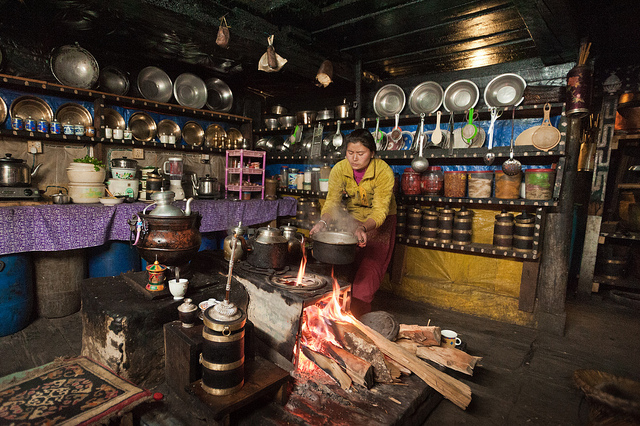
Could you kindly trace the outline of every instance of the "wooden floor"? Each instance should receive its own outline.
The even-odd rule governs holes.
[[[465,412],[448,401],[442,401],[426,421],[427,425],[582,425],[580,404],[583,394],[573,385],[572,374],[576,369],[596,369],[640,381],[640,311],[617,304],[599,295],[594,296],[588,301],[567,301],[567,325],[565,335],[561,337],[540,333],[534,330],[434,308],[424,304],[408,301],[389,294],[379,294],[374,303],[374,309],[385,310],[394,314],[400,322],[426,325],[430,319],[432,324],[455,330],[465,342],[469,353],[484,357],[482,365],[476,368],[474,377],[469,377],[449,371],[452,375],[469,384],[473,392],[473,401]],[[81,348],[81,326],[79,313],[64,318],[56,319],[37,319],[25,329],[13,335],[0,337],[0,376],[38,366],[51,361],[59,356],[79,355]],[[185,418],[184,405],[174,404],[168,399],[164,411],[157,415],[146,414],[141,424],[184,425],[204,425],[205,421],[198,416]],[[182,413],[176,417],[171,415],[172,406],[181,407]],[[162,386],[155,390],[164,391]]]

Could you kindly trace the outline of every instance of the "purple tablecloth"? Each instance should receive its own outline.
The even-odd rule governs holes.
[[[148,206],[144,203],[138,202],[130,204],[126,203],[115,206],[104,206],[100,204],[80,204],[0,207],[0,255],[36,251],[55,251],[100,246],[111,240],[129,241],[130,229],[127,220]],[[229,201],[225,200],[194,200],[191,204],[191,209],[202,214],[201,233],[225,230],[241,221],[248,226],[262,223],[273,220],[280,216],[292,216],[296,214],[296,199],[289,197],[276,200]],[[184,210],[185,202],[176,202],[175,204]]]

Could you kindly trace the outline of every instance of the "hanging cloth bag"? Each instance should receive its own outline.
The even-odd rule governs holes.
[[[226,18],[224,15],[220,20],[220,24],[216,39],[216,44],[221,47],[227,49],[230,40],[230,36],[229,27],[226,20]]]
[[[259,61],[258,70],[269,72],[277,72],[286,64],[287,60],[283,58],[275,52],[275,48],[273,46],[274,35],[271,35],[268,39],[268,47],[266,52],[262,56]]]

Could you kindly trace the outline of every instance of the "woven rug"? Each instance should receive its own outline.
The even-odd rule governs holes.
[[[149,399],[152,392],[136,386],[85,356],[57,360],[44,366],[13,374],[0,379],[0,425],[85,425],[106,423],[113,417],[122,415],[140,403]]]

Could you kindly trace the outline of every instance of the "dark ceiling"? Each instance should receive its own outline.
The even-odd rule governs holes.
[[[174,76],[188,69],[204,78],[216,76],[266,97],[291,95],[297,92],[311,95],[353,93],[357,74],[362,77],[362,84],[480,67],[521,60],[538,59],[543,66],[576,61],[581,38],[593,41],[592,56],[601,61],[638,62],[639,51],[634,44],[639,38],[640,2],[620,0],[601,2],[597,0],[380,0],[232,0],[228,1],[200,0],[181,1],[163,0],[0,0],[0,45],[5,55],[4,72],[50,80],[45,60],[52,48],[76,41],[95,55],[100,65],[115,65],[133,74],[146,65],[158,65]],[[279,73],[257,72],[258,59],[266,51],[268,35],[275,35],[274,48],[289,61]],[[334,83],[324,90],[314,86],[315,74],[324,58],[334,63]],[[214,44],[221,16],[230,24],[231,41],[227,50]]]

